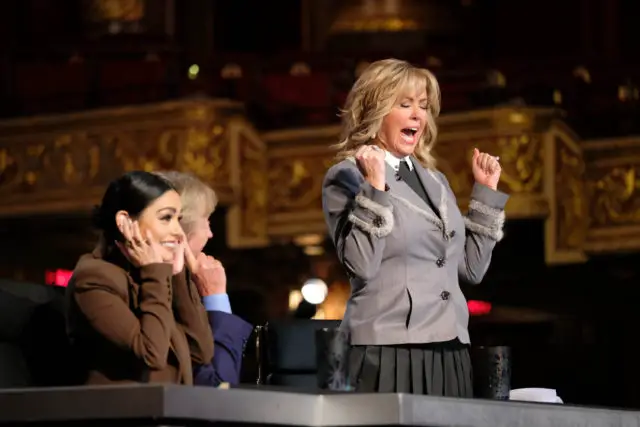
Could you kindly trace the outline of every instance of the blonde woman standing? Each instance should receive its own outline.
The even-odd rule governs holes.
[[[471,167],[475,181],[468,213],[463,216],[445,176],[436,169],[432,151],[437,135],[435,120],[440,110],[440,94],[437,80],[428,70],[417,68],[403,61],[389,59],[372,63],[353,86],[344,107],[341,140],[337,145],[339,162],[327,172],[323,185],[323,208],[327,225],[341,262],[349,274],[352,291],[342,325],[349,332],[351,345],[350,366],[351,385],[358,391],[396,392],[461,397],[472,397],[472,371],[469,353],[468,312],[465,298],[460,289],[459,280],[474,284],[479,283],[489,267],[492,251],[503,235],[504,209],[508,196],[497,190],[501,169],[497,158],[474,149]]]

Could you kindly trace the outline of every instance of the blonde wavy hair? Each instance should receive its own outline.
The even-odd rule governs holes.
[[[217,205],[218,201],[217,195],[213,189],[198,178],[192,174],[175,171],[161,171],[155,173],[163,178],[171,184],[180,195],[182,204],[182,213],[181,225],[186,235],[189,235],[193,230],[194,224],[201,218],[208,218],[214,211]]]
[[[413,154],[423,166],[429,168],[435,168],[436,161],[431,152],[437,138],[437,127],[435,121],[440,112],[440,91],[438,83],[435,77],[429,70],[416,67],[405,61],[394,59],[385,59],[370,64],[360,76],[352,88],[348,96],[344,107],[341,111],[342,127],[339,143],[333,146],[338,151],[336,159],[341,160],[353,156],[357,149],[363,145],[372,144],[381,127],[384,117],[390,113],[399,98],[422,90],[426,91],[428,101],[427,110],[427,129],[422,134]]]

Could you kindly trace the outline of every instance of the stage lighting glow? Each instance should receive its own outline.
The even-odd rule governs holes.
[[[311,304],[317,305],[323,303],[328,293],[328,288],[325,282],[320,279],[313,278],[306,281],[303,285],[301,291],[304,300]]]

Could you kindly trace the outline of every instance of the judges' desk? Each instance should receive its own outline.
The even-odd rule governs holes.
[[[111,426],[201,426],[205,425],[278,426],[340,427],[355,426],[382,426],[531,427],[582,427],[625,427],[640,426],[640,412],[557,405],[458,399],[388,394],[308,394],[268,389],[235,389],[225,390],[196,387],[140,385],[134,386],[7,390],[0,391],[0,425]]]

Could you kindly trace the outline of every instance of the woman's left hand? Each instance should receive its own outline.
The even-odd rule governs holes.
[[[475,181],[480,184],[484,185],[496,191],[501,173],[501,168],[498,157],[494,157],[486,153],[482,153],[476,148],[474,148],[472,163],[472,170]]]

